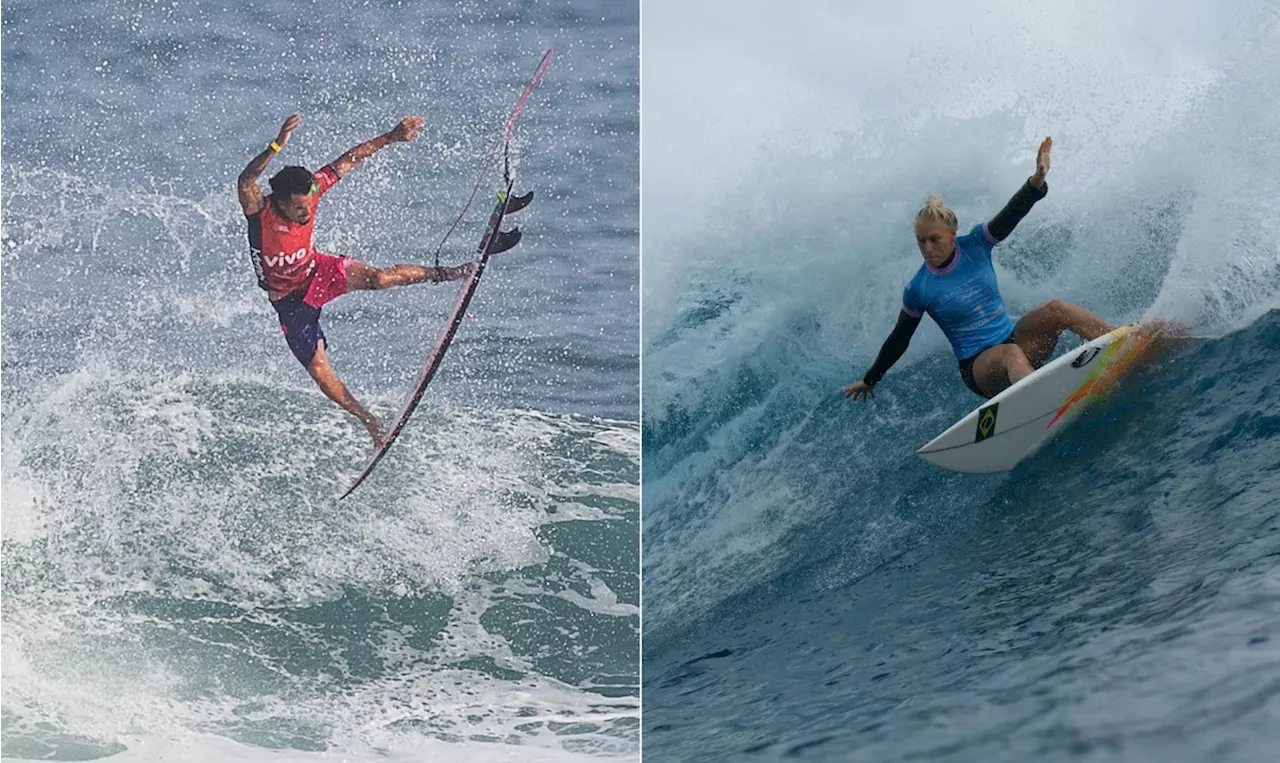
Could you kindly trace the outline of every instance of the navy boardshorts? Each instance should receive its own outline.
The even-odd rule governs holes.
[[[974,355],[959,361],[959,369],[963,380],[967,387],[974,392],[985,399],[989,399],[990,396],[981,391],[976,383],[973,373],[973,365],[977,358],[984,352],[992,347],[1002,344],[1016,344],[1014,333],[1010,333],[1008,337],[1001,342],[984,348]]]
[[[321,308],[309,305],[305,300],[305,292],[300,290],[272,303],[279,317],[281,328],[290,349],[294,355],[304,366],[309,368],[315,356],[319,342],[325,340],[325,335],[319,323]]]

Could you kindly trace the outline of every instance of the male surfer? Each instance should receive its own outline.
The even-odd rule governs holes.
[[[408,116],[388,132],[352,148],[314,174],[301,166],[286,166],[269,180],[272,193],[264,198],[257,181],[274,155],[284,148],[301,121],[295,113],[284,122],[275,140],[247,165],[237,181],[238,198],[247,219],[250,249],[258,282],[276,310],[288,346],[326,396],[360,419],[378,446],[384,437],[378,421],[353,397],[328,363],[325,337],[319,323],[322,305],[349,291],[382,289],[431,281],[436,283],[464,278],[471,272],[471,264],[437,268],[405,264],[380,269],[347,257],[331,256],[313,250],[312,239],[315,211],[320,197],[360,162],[390,144],[415,140],[424,123],[420,116]]]
[[[1092,312],[1060,300],[1052,300],[1028,312],[1014,325],[998,289],[991,256],[994,246],[1009,235],[1037,201],[1048,193],[1045,177],[1050,167],[1051,138],[1045,138],[1038,150],[1036,171],[1000,212],[987,223],[975,226],[967,235],[957,237],[958,222],[955,213],[944,205],[941,194],[931,193],[914,221],[915,237],[924,262],[905,288],[898,322],[863,379],[843,388],[847,398],[874,397],[874,387],[904,352],[924,313],[928,313],[943,330],[958,360],[960,373],[966,385],[979,396],[989,399],[1031,373],[1050,357],[1063,330],[1071,331],[1087,341],[1108,333],[1114,328]]]

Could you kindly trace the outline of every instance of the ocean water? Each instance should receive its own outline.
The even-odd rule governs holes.
[[[819,760],[824,761],[1274,761],[1280,741],[1280,232],[1272,202],[1280,196],[1280,10],[1274,2],[1030,4],[999,0],[954,4],[925,0],[900,4],[644,4],[643,250],[643,738],[645,761]],[[903,285],[920,263],[909,224],[928,192],[942,191],[966,228],[992,216],[1032,171],[1036,146],[1046,134],[1055,138],[1049,195],[995,253],[1001,289],[1015,316],[1052,297],[1078,302],[1118,323],[1161,316],[1188,326],[1189,338],[1149,363],[1045,450],[1007,475],[967,476],[936,469],[913,452],[979,403],[964,387],[942,333],[928,320],[870,403],[844,401],[839,388],[861,377],[896,319]]]
[[[567,760],[637,756],[639,743],[638,8],[624,3],[159,3],[118,0],[53,4],[17,0],[2,7],[2,307],[3,689],[0,754],[6,759],[111,760]],[[336,501],[368,454],[364,428],[322,396],[282,342],[273,312],[255,285],[233,181],[293,112],[303,123],[268,174],[291,162],[315,168],[414,113],[427,119],[420,139],[380,151],[326,196],[316,219],[316,248],[382,265],[425,261],[458,210],[523,85],[546,48],[556,50],[551,70],[523,113],[513,152],[520,187],[539,195],[519,217],[524,243],[493,260],[441,372],[391,455],[351,499]],[[357,397],[384,417],[397,410],[455,299],[455,284],[347,295],[324,309],[333,364]],[[457,263],[475,250],[490,204],[483,195],[440,258]]]

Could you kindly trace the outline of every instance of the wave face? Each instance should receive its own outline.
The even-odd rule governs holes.
[[[639,445],[636,332],[638,23],[636,8],[373,5],[145,5],[109,0],[67,5],[17,1],[3,6],[3,269],[3,756],[7,759],[238,760],[570,760],[637,755],[639,742]],[[448,225],[544,47],[557,48],[554,67],[523,115],[514,154],[522,184],[539,198],[521,217],[523,245],[493,261],[437,380],[388,458],[352,498],[336,502],[368,454],[364,428],[322,396],[282,342],[274,313],[255,285],[233,178],[294,110],[304,121],[280,160],[316,167],[410,114],[424,113],[428,126],[415,144],[390,147],[358,168],[323,199],[316,222],[316,248],[383,265],[425,259]],[[385,418],[397,411],[457,296],[452,284],[347,295],[324,308],[333,365],[359,399]],[[470,256],[491,205],[480,201],[441,258],[448,265]]]
[[[1280,385],[1280,223],[1267,200],[1280,198],[1280,152],[1261,148],[1280,139],[1280,19],[1272,2],[1248,2],[1213,10],[1191,4],[1084,4],[1065,9],[993,1],[961,6],[926,2],[902,6],[668,9],[646,4],[643,303],[644,754],[654,760],[773,758],[884,760],[1257,757],[1278,741],[1268,721],[1280,706],[1271,594],[1280,506],[1280,425],[1273,400]],[[1192,338],[1150,364],[1045,450],[1010,474],[976,478],[940,471],[913,451],[975,407],[940,331],[928,320],[867,405],[843,401],[839,388],[862,376],[895,321],[903,285],[920,263],[909,224],[928,191],[942,191],[966,228],[993,215],[1029,173],[1042,136],[1056,139],[1050,192],[995,255],[1001,289],[1015,316],[1053,297],[1079,303],[1117,323],[1161,316],[1189,325]],[[702,42],[695,55],[679,46],[692,33]]]

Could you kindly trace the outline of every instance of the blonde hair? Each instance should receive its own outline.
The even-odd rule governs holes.
[[[942,223],[954,230],[958,228],[958,220],[954,211],[944,205],[944,200],[942,194],[935,192],[929,194],[922,209],[916,215],[916,221],[922,221]]]

